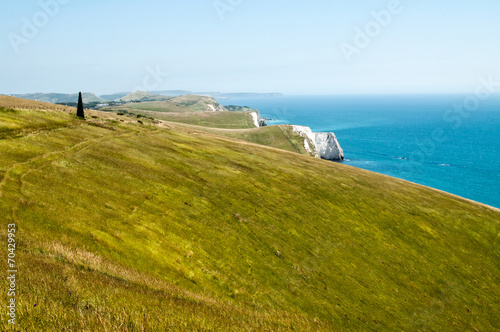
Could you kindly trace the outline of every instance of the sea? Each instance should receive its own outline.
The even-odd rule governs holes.
[[[261,116],[268,119],[267,124],[293,124],[311,127],[314,132],[334,132],[344,152],[345,159],[343,163],[352,166],[418,183],[496,207],[500,209],[500,95],[483,96],[479,99],[473,95],[457,95],[360,95],[338,96],[289,96],[266,98],[239,98],[219,99],[220,104],[247,106],[259,110]]]

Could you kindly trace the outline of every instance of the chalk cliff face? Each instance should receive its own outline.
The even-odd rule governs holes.
[[[252,119],[255,126],[256,127],[260,127],[259,122],[259,116],[257,112],[251,112]]]
[[[305,138],[304,139],[304,146],[307,151],[312,154],[316,157],[328,160],[343,160],[344,158],[343,151],[338,142],[334,133],[315,133],[308,127],[292,125],[294,132]]]
[[[256,128],[257,127],[263,127],[267,126],[267,124],[264,119],[260,116],[258,111],[256,112],[252,112],[250,113],[252,117],[253,122]]]
[[[324,159],[331,160],[343,160],[344,158],[343,151],[338,142],[334,133],[328,132],[330,133],[314,133],[315,136],[316,150],[320,157]]]

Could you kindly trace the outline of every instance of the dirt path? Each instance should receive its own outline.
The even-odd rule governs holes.
[[[90,147],[90,146],[98,144],[108,140],[124,137],[137,135],[139,133],[133,132],[128,132],[116,135],[109,135],[83,141],[62,150],[53,151],[45,154],[39,155],[21,163],[15,163],[5,172],[4,177],[0,183],[0,199],[4,193],[4,188],[6,181],[11,180],[18,183],[17,187],[20,197],[10,210],[10,216],[14,222],[18,221],[17,214],[18,208],[28,196],[25,192],[24,188],[26,183],[25,178],[32,173],[47,167],[47,165],[58,157],[71,152],[74,154]],[[38,162],[42,163],[36,167],[29,167],[33,164]],[[20,171],[16,176],[9,174],[15,172]],[[22,169],[27,167],[27,169]]]

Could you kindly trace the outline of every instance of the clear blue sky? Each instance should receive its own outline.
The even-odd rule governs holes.
[[[142,86],[150,68],[169,73],[159,80],[146,80],[147,84],[158,90],[181,89],[197,91],[246,92],[282,92],[288,94],[401,93],[450,92],[472,92],[477,84],[477,77],[493,74],[500,82],[500,1],[496,0],[412,0],[401,0],[402,13],[392,15],[391,22],[372,38],[369,46],[362,48],[347,61],[340,47],[341,43],[353,45],[357,27],[363,29],[375,19],[369,13],[387,8],[391,0],[319,0],[315,1],[265,0],[147,0],[143,1],[133,0],[64,0],[57,13],[51,16],[45,14],[40,4],[57,0],[24,1],[4,1],[0,15],[0,93],[51,92],[71,93],[82,90],[101,94],[126,91]],[[214,7],[215,3],[235,4],[221,18]],[[39,24],[38,32],[22,33],[26,22]],[[16,41],[18,52],[14,50],[12,39]]]

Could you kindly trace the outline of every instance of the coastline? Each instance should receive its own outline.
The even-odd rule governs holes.
[[[386,174],[355,166],[350,165],[345,163],[346,160],[343,157],[342,159],[338,159],[328,160],[343,164],[343,165],[382,175],[386,176],[411,183],[416,185],[421,186],[443,193],[447,194],[466,201],[472,203],[474,203],[497,212],[500,212],[500,208],[478,201],[461,196],[444,190],[427,185],[408,180],[398,177]],[[268,126],[279,125],[277,124],[269,124],[265,121],[269,120],[268,118],[262,118],[258,112],[258,119],[262,121]],[[291,124],[285,124],[294,128],[301,127],[310,129],[310,127],[305,126],[301,125]],[[307,147],[308,145],[307,140],[305,141],[306,149],[309,151]],[[273,119],[270,121],[280,121],[276,119]],[[322,159],[327,160],[329,159],[319,158]]]
[[[477,201],[452,193],[436,188],[426,185],[422,184],[412,181],[393,176],[373,171],[358,167],[347,164],[343,161],[336,161],[336,163],[341,164],[346,167],[354,168],[355,169],[373,173],[409,183],[417,186],[424,187],[442,194],[448,195],[460,200],[478,205],[495,212],[500,213],[500,208]]]
[[[494,211],[500,213],[500,208],[495,207],[487,204],[470,199],[439,189],[424,185],[409,181],[405,180],[403,180],[421,186],[423,186],[438,192],[450,195],[456,198],[461,199],[470,203],[475,203],[475,204]]]
[[[279,125],[283,124],[308,126],[315,132],[334,132],[340,145],[344,150],[345,164],[425,185],[462,197],[491,206],[500,208],[500,195],[497,189],[500,155],[495,153],[500,147],[499,142],[496,138],[500,129],[500,98],[492,98],[482,103],[480,109],[462,122],[457,130],[445,117],[455,97],[451,95],[436,94],[432,96],[364,96],[360,97],[340,96],[286,96],[277,99],[241,100],[236,101],[260,110],[263,117],[271,118],[267,125]]]

